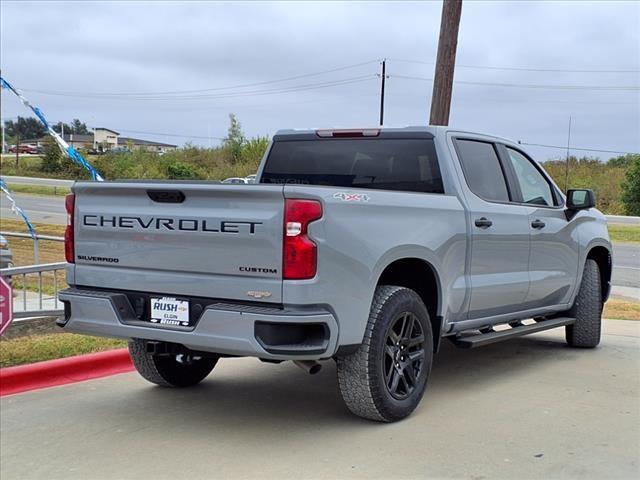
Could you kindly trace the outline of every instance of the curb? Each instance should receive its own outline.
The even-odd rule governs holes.
[[[46,361],[0,369],[0,397],[45,388],[79,382],[132,371],[134,368],[129,356],[127,348],[119,349]]]

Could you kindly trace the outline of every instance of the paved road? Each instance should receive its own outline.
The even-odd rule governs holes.
[[[291,364],[267,365],[252,359],[225,359],[206,381],[194,389],[170,390],[147,385],[136,373],[2,398],[0,477],[4,480],[22,479],[183,478],[203,479],[208,478],[469,478],[639,478],[640,424],[640,322],[606,321],[602,346],[594,350],[569,349],[563,342],[563,331],[547,332],[473,350],[458,350],[446,342],[437,360],[425,399],[411,418],[391,426],[367,422],[350,415],[343,406],[337,390],[333,362],[327,362],[321,374],[310,376]]]
[[[75,182],[72,180],[55,179],[47,178],[23,177],[21,176],[9,176],[3,175],[2,177],[6,183],[11,184],[37,185],[44,186],[61,186],[70,187]]]
[[[612,279],[613,285],[632,287],[640,287],[640,246],[631,244],[614,244],[614,249],[613,253],[614,269]]]
[[[66,225],[66,215],[63,196],[33,195],[14,193],[12,195],[15,199],[18,205],[25,211],[32,222],[48,223],[62,225]],[[10,204],[4,195],[0,195],[0,216],[4,218],[17,219],[10,209]]]

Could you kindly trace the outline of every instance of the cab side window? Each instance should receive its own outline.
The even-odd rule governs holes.
[[[509,195],[504,174],[494,144],[482,141],[458,139],[455,142],[457,152],[462,164],[465,179],[467,184],[473,193],[485,200],[501,202],[509,202]]]
[[[532,161],[519,152],[507,147],[508,157],[513,168],[523,197],[523,202],[534,205],[551,206],[555,204],[551,186],[547,180],[537,168],[532,163]]]

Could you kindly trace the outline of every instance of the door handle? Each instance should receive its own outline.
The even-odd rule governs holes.
[[[535,219],[531,224],[531,226],[535,229],[541,229],[545,227],[546,226],[545,222],[542,221],[538,219]]]
[[[484,229],[492,226],[492,221],[491,221],[485,217],[481,217],[481,218],[475,220],[475,226]]]

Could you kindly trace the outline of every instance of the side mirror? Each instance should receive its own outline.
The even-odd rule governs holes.
[[[575,211],[587,209],[595,207],[595,196],[594,192],[590,189],[571,189],[567,191],[567,196],[566,205],[567,209],[571,211]]]

